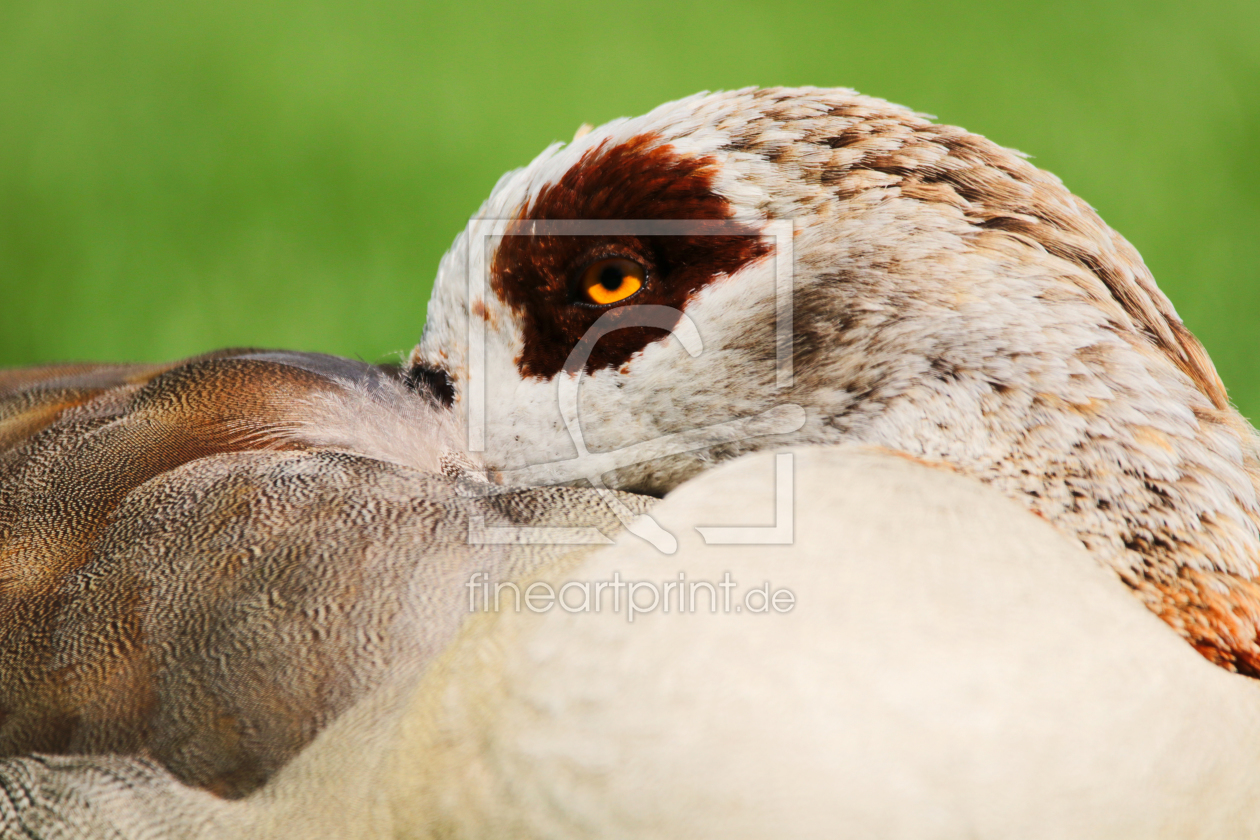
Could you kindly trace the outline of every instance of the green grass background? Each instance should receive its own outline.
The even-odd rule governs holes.
[[[0,0],[0,366],[68,359],[157,360],[228,345],[283,346],[383,360],[415,343],[439,256],[503,171],[526,163],[551,140],[568,139],[579,124],[634,114],[695,91],[758,84],[845,85],[929,112],[1034,155],[1136,244],[1191,328],[1203,338],[1244,413],[1260,416],[1260,32],[1258,0],[1059,0],[1033,3],[902,0],[827,3],[772,0],[694,4],[653,0],[628,6],[491,2],[442,5],[386,0]]]

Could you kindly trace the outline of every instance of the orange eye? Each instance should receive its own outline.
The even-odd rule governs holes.
[[[605,305],[619,302],[632,296],[641,289],[645,281],[645,269],[641,264],[625,258],[608,258],[594,262],[584,270],[580,283],[581,293],[586,300],[594,304]]]

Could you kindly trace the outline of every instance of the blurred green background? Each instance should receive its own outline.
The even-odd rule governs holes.
[[[1192,329],[1205,341],[1243,412],[1260,416],[1260,362],[1254,328],[1260,321],[1260,1],[1064,0],[1037,3],[894,0],[887,2],[644,2],[628,6],[491,2],[442,5],[386,0],[0,0],[0,366],[66,359],[156,360],[228,345],[283,346],[382,360],[407,349],[418,338],[438,257],[503,171],[524,164],[553,139],[568,139],[579,124],[634,114],[695,91],[758,84],[845,85],[928,112],[1034,155],[1136,244]]]

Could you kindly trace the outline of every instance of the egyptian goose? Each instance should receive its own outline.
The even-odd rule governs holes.
[[[985,139],[846,90],[752,89],[686,99],[588,132],[505,177],[441,263],[422,341],[399,373],[315,355],[230,351],[164,367],[55,368],[0,374],[0,634],[0,831],[95,837],[815,837],[1260,837],[1256,461],[1253,431],[1230,405],[1212,366],[1130,246],[1054,178]],[[776,609],[694,610],[488,609],[483,582],[563,587],[618,578],[765,584]],[[703,528],[774,531],[725,542]]]

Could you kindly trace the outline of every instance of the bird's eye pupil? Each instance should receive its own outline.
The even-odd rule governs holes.
[[[625,275],[624,271],[618,266],[614,265],[604,267],[599,276],[599,281],[602,286],[609,291],[613,291],[620,287],[624,279]]]
[[[642,289],[647,278],[645,267],[637,261],[621,257],[609,257],[594,261],[585,267],[579,279],[578,295],[581,301],[601,306],[606,306],[623,301],[634,295]]]

